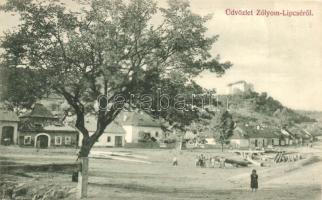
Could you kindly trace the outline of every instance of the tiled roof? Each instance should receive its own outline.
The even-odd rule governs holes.
[[[135,112],[137,111],[129,112],[124,111],[120,113],[116,120],[121,124],[124,125],[142,126],[147,127],[161,127],[161,124],[160,120],[156,119],[155,119],[146,113],[144,112]]]
[[[19,120],[19,119],[15,113],[10,111],[4,110],[0,110],[0,121],[7,121],[18,122]]]
[[[256,127],[248,126],[237,126],[234,130],[233,137],[232,135],[231,139],[239,139],[258,138],[278,138],[280,133],[281,132],[277,129],[271,128],[261,128],[257,129]]]
[[[239,127],[236,127],[233,132],[233,134],[231,138],[232,139],[248,139],[248,138],[244,130]]]
[[[106,128],[104,132],[107,133],[118,133],[125,134],[125,130],[123,128],[119,123],[114,120],[114,121],[109,124]],[[85,118],[85,126],[89,132],[92,132],[96,131],[97,125],[97,118],[96,120],[95,116],[91,116],[87,115]]]
[[[56,118],[46,107],[39,103],[36,103],[33,108],[31,112],[27,114],[20,117],[21,118],[47,118],[52,119]]]
[[[60,132],[76,132],[78,131],[74,128],[70,126],[66,125],[59,126],[57,125],[50,125],[43,127],[44,132],[45,131]]]
[[[309,138],[312,136],[300,128],[298,127],[292,126],[294,127],[290,127],[287,129],[294,137],[299,138],[303,137],[304,138]]]

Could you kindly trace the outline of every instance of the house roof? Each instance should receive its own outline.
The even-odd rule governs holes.
[[[232,139],[248,139],[248,137],[244,130],[239,127],[236,127],[233,132],[233,134],[231,138]]]
[[[45,131],[56,132],[76,132],[78,131],[74,128],[70,126],[66,125],[58,126],[60,125],[50,125],[43,127],[44,132]]]
[[[116,121],[114,120],[105,128],[104,133],[115,133],[124,134],[126,133],[122,126]],[[85,126],[89,132],[93,132],[96,131],[97,125],[97,120],[95,116],[86,116],[85,119]]]
[[[33,108],[31,112],[20,117],[21,118],[44,118],[53,119],[57,118],[42,104],[38,103],[36,103]]]
[[[120,113],[117,119],[118,123],[124,125],[140,126],[149,127],[161,127],[161,123],[160,120],[156,119],[155,119],[146,113],[144,112],[135,112],[137,111],[130,112],[126,112],[124,111]]]
[[[287,129],[294,137],[299,138],[301,137],[306,138],[310,138],[312,135],[309,133],[298,127],[292,126],[294,127],[290,127]]]
[[[19,119],[15,113],[14,112],[0,109],[0,121],[4,121],[17,122],[19,121]]]
[[[238,81],[231,83],[227,84],[227,86],[230,86],[238,84],[246,84],[246,81],[242,80],[239,81]]]
[[[258,129],[254,127],[250,126],[237,126],[234,130],[233,137],[232,135],[231,139],[240,139],[259,138],[278,138],[279,136],[279,131],[278,129],[270,128],[262,128]]]

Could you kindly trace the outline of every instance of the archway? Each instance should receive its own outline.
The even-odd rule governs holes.
[[[2,129],[2,131],[1,144],[5,145],[9,145],[14,144],[14,127],[10,126],[4,126]]]
[[[39,144],[39,148],[46,148],[50,147],[50,143],[51,139],[50,135],[49,135],[45,133],[39,133],[41,134],[37,134],[35,138],[35,147],[37,147],[37,143]]]

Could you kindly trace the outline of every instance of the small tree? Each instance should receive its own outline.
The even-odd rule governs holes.
[[[231,114],[226,110],[221,110],[223,111],[218,112],[213,119],[212,126],[213,127],[215,131],[214,138],[221,143],[222,151],[223,153],[224,146],[227,142],[227,139],[232,136],[234,127],[234,122]]]

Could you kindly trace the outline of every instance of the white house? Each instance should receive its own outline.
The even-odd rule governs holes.
[[[5,145],[13,144],[17,144],[18,140],[18,123],[19,119],[15,113],[10,111],[0,109],[0,144],[7,144]]]
[[[161,122],[158,120],[143,112],[137,111],[125,112],[127,111],[122,111],[119,115],[117,119],[116,119],[118,123],[122,125],[122,126],[125,131],[125,142],[128,143],[137,143],[141,140],[145,138],[155,138],[153,139],[158,140],[162,137],[163,132],[161,128]]]
[[[245,81],[236,81],[238,82],[231,83],[227,85],[228,89],[228,94],[233,94],[240,93],[248,91],[253,91],[254,88],[252,84],[248,83]]]
[[[97,142],[93,146],[100,147],[120,147],[124,146],[125,142],[125,131],[119,123],[115,121],[112,121],[106,128],[103,133],[99,138]],[[89,135],[92,135],[96,131],[96,127],[97,123],[95,116],[86,116],[85,119],[85,126],[89,132]],[[83,137],[82,133],[81,135],[80,133],[79,146],[81,146]]]
[[[234,148],[244,148],[249,147],[249,140],[247,136],[247,134],[242,128],[238,127],[237,126],[234,130],[234,132],[231,138],[230,139],[230,143],[233,147]]]

